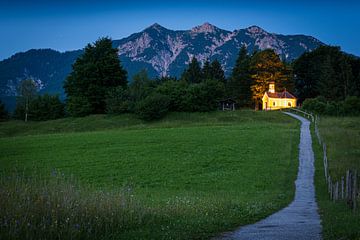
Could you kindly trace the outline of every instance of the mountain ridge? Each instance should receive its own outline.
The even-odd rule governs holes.
[[[270,33],[255,25],[249,27],[244,29],[237,29],[230,31],[219,28],[207,22],[203,24],[196,26],[189,30],[170,30],[156,23],[146,28],[142,32],[135,33],[126,38],[119,40],[114,40],[114,47],[118,48],[120,57],[124,58],[125,65],[131,65],[127,63],[141,62],[150,64],[157,74],[162,76],[169,75],[179,76],[193,55],[202,63],[207,59],[212,60],[216,58],[221,62],[228,76],[235,62],[238,50],[243,44],[247,47],[249,52],[256,50],[263,50],[269,48],[274,49],[277,54],[284,60],[291,61],[295,59],[305,51],[313,50],[324,43],[313,37],[299,34],[295,35],[287,35]],[[158,53],[146,51],[150,47]],[[175,67],[170,65],[174,63]],[[181,60],[177,60],[178,56]],[[185,55],[181,53],[184,51]]]

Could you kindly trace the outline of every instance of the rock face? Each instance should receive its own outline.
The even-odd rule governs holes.
[[[241,46],[245,45],[249,52],[271,48],[284,60],[291,61],[300,56],[303,52],[313,50],[324,43],[310,36],[300,35],[281,35],[267,32],[263,29],[257,26],[231,31],[221,29],[209,23],[205,23],[188,30],[173,30],[167,29],[155,23],[141,32],[133,34],[126,38],[113,41],[113,46],[119,50],[119,57],[128,73],[130,82],[133,75],[145,68],[151,77],[170,75],[179,77],[193,56],[201,62],[217,59],[222,65],[226,74],[230,74]],[[9,96],[15,96],[18,83],[25,78],[33,78],[38,83],[40,92],[59,93],[64,96],[62,86],[64,80],[71,70],[71,65],[83,50],[71,51],[62,53],[49,49],[33,50],[22,53],[18,53],[7,59],[0,61],[0,98],[8,102]]]
[[[290,35],[288,36],[269,33],[257,26],[252,26],[245,29],[230,31],[224,30],[205,22],[204,24],[185,31],[175,31],[167,29],[157,24],[152,25],[140,33],[136,33],[124,39],[114,41],[114,47],[119,48],[119,54],[126,68],[132,73],[132,69],[140,70],[140,68],[147,68],[150,74],[163,76],[166,75],[172,75],[179,76],[194,55],[199,61],[203,62],[207,59],[211,60],[218,59],[221,63],[227,75],[230,74],[232,68],[235,62],[239,49],[242,45],[246,46],[249,52],[271,48],[284,60],[291,61],[297,58],[305,51],[310,51],[323,44],[318,40],[310,36],[298,35]]]

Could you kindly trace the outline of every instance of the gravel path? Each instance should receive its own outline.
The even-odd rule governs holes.
[[[295,183],[296,185],[295,199],[289,206],[254,224],[241,227],[241,228],[232,232],[225,233],[217,239],[221,239],[225,240],[234,239],[243,240],[248,239],[254,240],[258,239],[277,240],[304,240],[309,239],[313,240],[322,239],[321,234],[322,229],[317,205],[315,198],[315,192],[313,180],[314,178],[314,156],[312,148],[312,141],[309,127],[310,123],[307,119],[291,113],[285,113],[301,121],[301,134],[299,148],[299,166],[297,179]]]

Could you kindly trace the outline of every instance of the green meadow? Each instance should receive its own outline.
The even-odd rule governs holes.
[[[327,146],[327,151],[329,166],[329,173],[338,180],[345,175],[347,169],[357,170],[359,173],[360,167],[360,134],[359,117],[324,117],[320,118],[319,130],[321,135]],[[324,175],[323,160],[323,151],[316,138],[313,132],[313,145],[316,161],[316,173],[315,177],[316,193],[323,226],[323,239],[360,239],[360,212],[359,208],[355,211],[351,210],[345,201],[334,202],[330,200]]]
[[[327,146],[327,150],[329,165],[329,170],[331,175],[336,177],[337,180],[340,180],[341,176],[345,176],[346,170],[350,169],[353,170],[357,169],[359,172],[360,168],[360,117],[324,117],[320,119],[320,123],[319,127],[321,136],[323,137],[325,142]]]
[[[70,118],[51,121],[26,123],[14,121],[0,123],[0,162],[1,166],[0,205],[0,236],[15,239],[43,239],[48,237],[62,239],[78,238],[103,239],[207,239],[220,233],[259,220],[290,203],[293,198],[298,162],[299,122],[280,112],[257,112],[244,110],[232,112],[190,113],[173,113],[159,121],[147,123],[138,120],[131,115],[111,116],[98,115],[81,118]]]

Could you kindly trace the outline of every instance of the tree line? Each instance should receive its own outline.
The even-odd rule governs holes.
[[[360,58],[347,54],[341,51],[340,47],[328,46],[322,46],[313,51],[305,53],[296,60],[293,64],[295,92],[299,99],[305,109],[321,114],[334,115],[340,116],[347,115],[360,115]]]
[[[220,62],[215,59],[211,63],[208,59],[202,65],[194,56],[179,79],[169,76],[159,77],[151,80],[144,69],[133,77],[128,83],[126,70],[122,66],[118,56],[117,49],[113,49],[111,38],[101,38],[93,44],[89,44],[85,47],[84,52],[74,63],[71,72],[65,81],[64,87],[67,98],[64,104],[60,101],[59,96],[37,95],[34,80],[24,80],[19,87],[19,95],[14,116],[21,119],[42,120],[53,119],[66,116],[80,117],[92,114],[110,114],[133,113],[146,120],[151,120],[163,117],[169,111],[200,112],[216,110],[220,99],[231,98],[235,100],[238,108],[243,107],[258,109],[264,92],[268,90],[269,82],[275,82],[277,91],[287,90],[294,93],[301,103],[306,99],[321,96],[327,101],[343,101],[350,96],[360,96],[360,62],[358,58],[345,54],[337,47],[322,46],[312,52],[305,53],[291,64],[283,62],[273,50],[256,51],[249,55],[244,45],[240,50],[234,67],[230,76],[226,77]],[[2,107],[0,103],[0,117]]]

